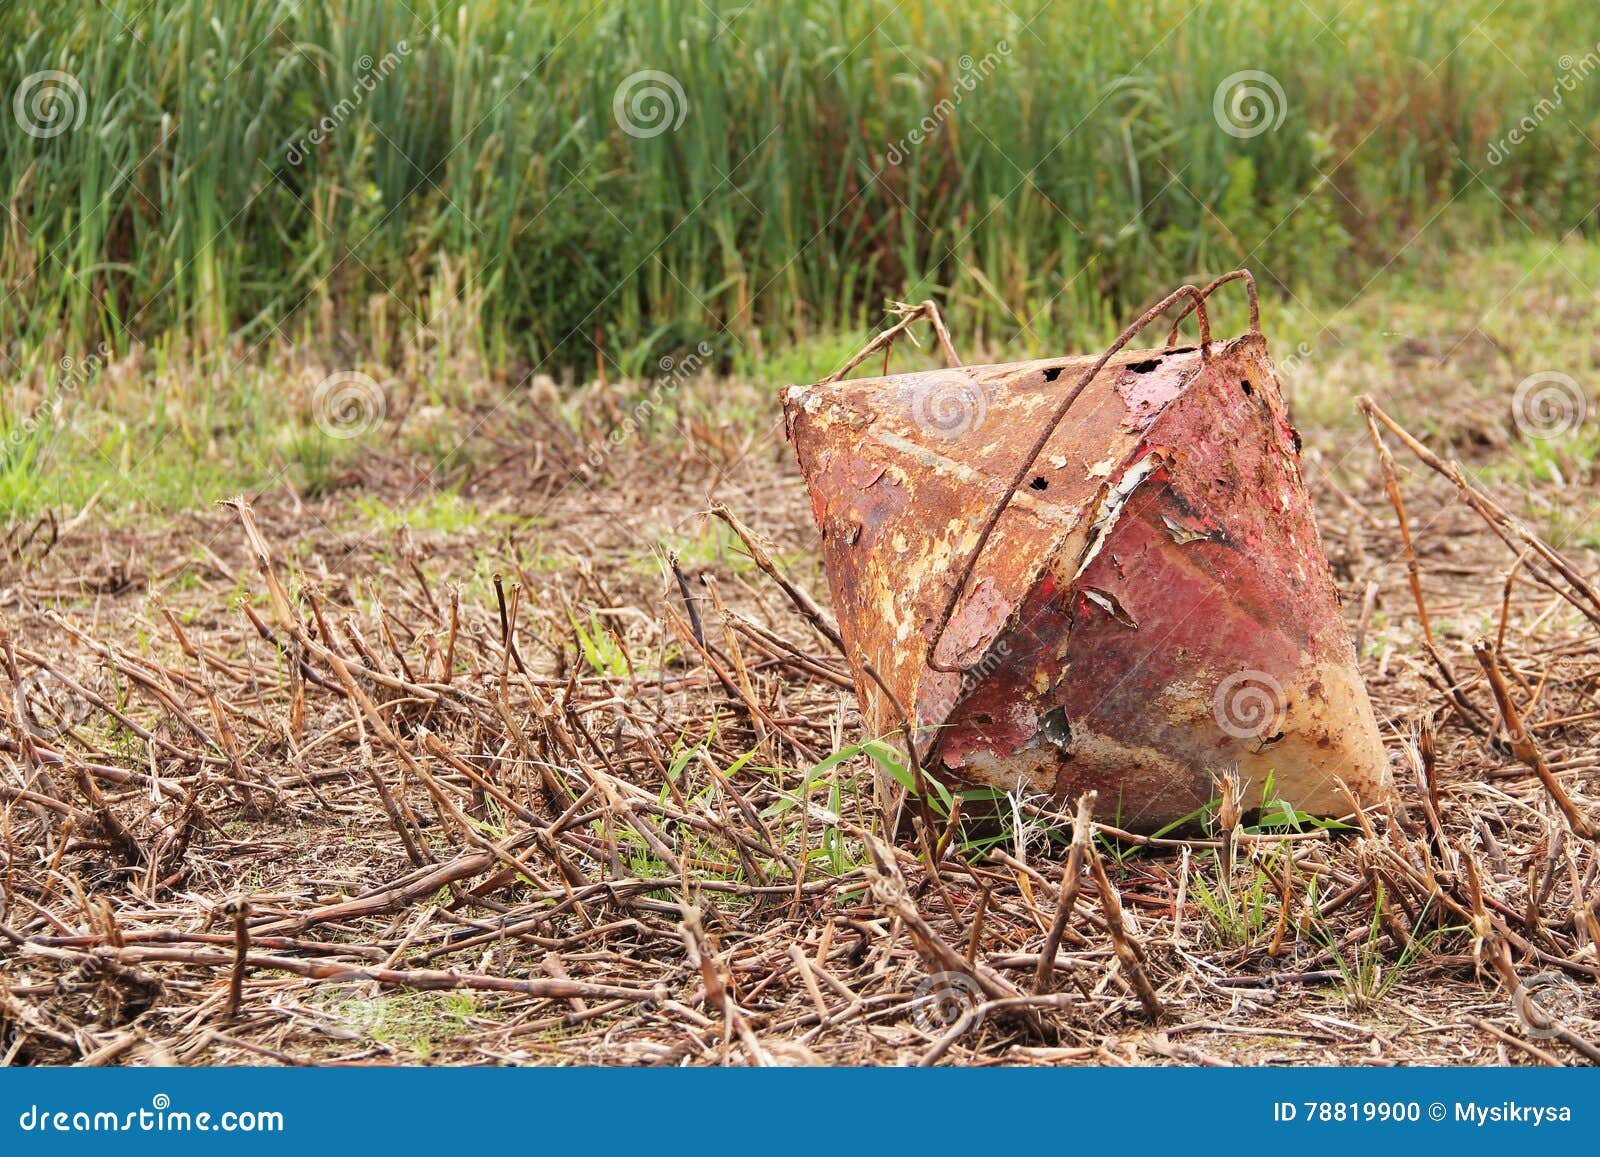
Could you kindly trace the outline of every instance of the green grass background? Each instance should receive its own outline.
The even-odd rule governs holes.
[[[1576,368],[1589,352],[1600,179],[1600,32],[1591,0],[1232,0],[890,2],[883,0],[509,2],[498,0],[65,0],[0,7],[0,523],[78,507],[104,489],[106,509],[178,509],[281,478],[315,493],[373,443],[460,462],[462,429],[424,429],[419,412],[461,413],[549,376],[645,379],[663,358],[706,344],[710,368],[761,385],[750,413],[770,416],[770,384],[820,377],[880,325],[886,300],[938,298],[965,353],[1004,358],[1095,348],[1174,284],[1246,265],[1262,280],[1268,331],[1299,391],[1300,414],[1344,413],[1353,381],[1339,349],[1381,361],[1389,336],[1493,325],[1526,366]],[[383,383],[390,421],[362,443],[333,441],[310,418],[308,395],[319,378],[352,369]],[[1218,86],[1253,70],[1277,87],[1265,132],[1234,136],[1218,122]],[[616,113],[619,89],[648,69],[677,86],[666,132],[630,135]],[[49,71],[71,77],[64,105],[27,106]],[[1243,321],[1237,295],[1227,290],[1218,328]],[[28,133],[24,120],[55,115],[60,132]]]
[[[1578,69],[1600,39],[1591,0],[1353,0],[1110,0],[1102,4],[827,0],[561,3],[415,0],[64,0],[48,5],[5,5],[0,32],[6,90],[46,68],[72,73],[83,89],[83,124],[41,140],[0,116],[0,183],[10,208],[0,240],[0,332],[11,359],[131,342],[243,358],[276,341],[384,347],[461,300],[483,355],[494,364],[593,368],[597,346],[623,371],[709,337],[727,356],[875,321],[885,297],[940,296],[965,332],[1038,346],[1097,335],[1171,283],[1246,263],[1295,293],[1353,283],[1409,250],[1594,228],[1600,75],[1561,88],[1564,55]],[[1250,139],[1221,132],[1212,105],[1223,78],[1251,68],[1272,74],[1284,93],[1281,124]],[[679,127],[647,139],[622,132],[612,109],[619,84],[645,68],[672,75],[686,102]],[[1488,163],[1490,146],[1553,92],[1562,100],[1500,165]],[[938,103],[961,98],[919,147],[904,138]],[[309,132],[344,103],[327,140],[304,148]],[[398,65],[352,99],[387,53]]]

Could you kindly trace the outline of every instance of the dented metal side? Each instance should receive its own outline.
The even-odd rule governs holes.
[[[1387,791],[1387,765],[1300,475],[1297,446],[1262,339],[1253,335],[1209,350],[1135,351],[1115,357],[1080,396],[1003,515],[939,644],[939,671],[927,664],[927,643],[980,530],[1046,417],[1093,359],[1070,359],[960,369],[792,389],[785,394],[790,435],[809,485],[831,590],[869,727],[883,734],[901,726],[901,705],[914,716],[931,770],[954,784],[1030,790],[1064,798],[1093,787],[1127,824],[1151,828],[1188,815],[1213,797],[1215,778],[1235,768],[1258,795],[1270,774],[1279,796],[1314,814],[1341,814],[1351,806],[1338,782],[1367,799]],[[863,678],[861,659],[870,661],[878,679]]]

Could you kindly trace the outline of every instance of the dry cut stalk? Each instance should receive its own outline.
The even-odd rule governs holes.
[[[773,1066],[773,1059],[754,1034],[746,1015],[733,996],[731,978],[717,954],[716,946],[704,928],[697,907],[686,902],[682,909],[682,934],[689,965],[699,969],[707,1002],[722,1015],[727,1035],[737,1034],[749,1053],[753,1063],[762,1067]]]
[[[719,501],[712,504],[710,511],[727,524],[741,540],[754,563],[777,584],[797,610],[810,624],[843,654],[847,653],[837,627],[810,594],[783,576],[755,532],[738,518],[725,503]]]
[[[248,969],[280,971],[307,978],[337,981],[369,981],[388,986],[425,990],[472,990],[518,994],[547,999],[591,998],[654,1002],[664,997],[664,991],[592,982],[551,978],[517,978],[423,969],[404,970],[252,953],[245,958]],[[142,947],[101,947],[81,953],[45,948],[30,943],[22,946],[23,953],[98,959],[130,964],[167,962],[219,967],[232,965],[233,954],[205,949]]]
[[[1370,396],[1363,395],[1359,405],[1376,437],[1375,422],[1383,424],[1425,464],[1454,484],[1464,500],[1508,547],[1515,550],[1514,540],[1520,542],[1566,581],[1566,586],[1555,583],[1529,560],[1528,570],[1544,585],[1563,598],[1596,626],[1600,628],[1600,595],[1572,562],[1517,520],[1490,496],[1469,482],[1458,464],[1441,459],[1378,407]]]
[[[234,510],[240,521],[257,568],[267,586],[275,617],[283,634],[290,661],[286,664],[290,689],[290,727],[297,736],[303,729],[305,706],[304,680],[301,673],[303,626],[274,570],[270,550],[255,521],[253,511],[242,494],[218,504]]]
[[[232,920],[235,940],[235,952],[230,977],[228,997],[223,1016],[224,1023],[230,1023],[235,1019],[242,999],[244,979],[248,966],[250,939],[248,922],[251,910],[248,899],[239,897],[225,905],[224,914]]]
[[[1166,1011],[1155,990],[1143,965],[1142,952],[1127,931],[1118,893],[1110,881],[1098,850],[1090,846],[1090,864],[1096,883],[1102,909],[1114,949],[1147,1016],[1152,1020],[1158,1020],[1166,1016]]]
[[[1527,729],[1514,703],[1492,646],[1486,639],[1480,639],[1473,645],[1473,651],[1488,680],[1494,698],[1504,721],[1510,746],[1514,754],[1535,773],[1565,817],[1574,834],[1584,839],[1595,840],[1600,837],[1600,831],[1579,809],[1550,768],[1533,736]]]
[[[1097,797],[1096,791],[1087,791],[1079,798],[1069,853],[1062,871],[1061,885],[1052,926],[1042,949],[1034,979],[1034,992],[1042,994],[1052,982],[1055,957],[1072,913],[1081,886],[1084,863],[1092,836],[1092,816]]]
[[[900,318],[897,322],[877,335],[841,368],[822,380],[821,385],[839,381],[854,368],[880,349],[885,352],[885,373],[887,369],[888,352],[896,339],[906,332],[920,318],[926,317],[929,321],[948,366],[952,368],[960,368],[962,363],[954,348],[937,304],[930,299],[915,305],[896,302],[889,307],[889,312]]]
[[[910,897],[905,880],[895,860],[893,851],[877,839],[862,832],[873,860],[872,895],[879,906],[901,919],[908,929],[920,955],[935,970],[963,974],[974,981],[989,1001],[1022,997],[1022,993],[997,973],[980,962],[969,964],[963,954],[950,945],[929,923]]]

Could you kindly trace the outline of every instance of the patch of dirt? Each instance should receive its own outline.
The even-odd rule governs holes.
[[[1448,483],[1407,461],[1403,484],[1434,645],[1422,638],[1402,544],[1369,447],[1310,437],[1309,483],[1402,792],[1345,830],[1219,829],[1202,838],[1133,841],[1099,828],[1080,879],[1047,977],[1039,958],[1059,918],[1070,806],[1022,799],[1002,841],[952,831],[932,872],[914,832],[889,842],[870,759],[826,760],[862,740],[847,665],[709,508],[719,500],[760,533],[787,578],[823,596],[809,509],[777,426],[714,421],[714,401],[682,398],[678,425],[643,441],[624,412],[632,399],[595,394],[576,419],[556,419],[529,398],[478,416],[471,467],[440,473],[413,456],[372,454],[318,498],[282,488],[135,531],[91,516],[52,546],[48,533],[9,553],[0,577],[9,666],[0,744],[0,1057],[7,1063],[1543,1064],[1592,1062],[1600,1032],[1598,857],[1513,749],[1471,642],[1500,637],[1497,661],[1549,774],[1585,810],[1600,793],[1597,628],[1539,579],[1552,573],[1499,542]],[[1559,1015],[1539,1022],[1527,985]],[[1573,504],[1571,491],[1517,498]]]

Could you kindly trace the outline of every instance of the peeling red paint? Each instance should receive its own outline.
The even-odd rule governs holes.
[[[1026,484],[1004,509],[934,657],[964,674],[930,668],[926,645],[1005,479],[1015,475],[1042,421],[1093,359],[1062,359],[842,382],[786,391],[789,430],[813,497],[835,609],[852,660],[869,659],[892,696],[858,673],[857,690],[869,728],[886,735],[900,727],[895,701],[915,716],[930,771],[956,786],[988,785],[1066,797],[1092,786],[1125,825],[1150,829],[1188,815],[1213,798],[1215,777],[1235,769],[1258,792],[1270,773],[1281,797],[1314,814],[1343,814],[1350,806],[1335,777],[1369,800],[1387,790],[1387,764],[1301,478],[1296,444],[1261,337],[1253,335],[1200,350],[1127,352],[1113,359],[1082,393],[1037,460],[1042,486]],[[985,400],[982,419],[958,434],[918,426],[919,397],[958,388]],[[1257,703],[1252,677],[1272,694],[1259,732],[1219,713],[1220,696],[1237,691],[1244,713]],[[837,530],[843,523],[861,528],[852,541]]]
[[[1116,388],[1128,409],[1127,425],[1134,430],[1145,430],[1166,405],[1182,393],[1193,371],[1174,365],[1168,366],[1163,359],[1144,359],[1136,362],[1121,375]]]

